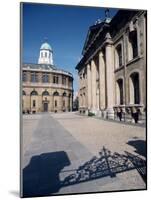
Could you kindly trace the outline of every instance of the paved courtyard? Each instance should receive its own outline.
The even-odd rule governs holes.
[[[84,116],[81,116],[76,113],[42,113],[44,114],[26,115],[23,116],[23,161],[22,159],[23,176],[24,196],[43,196],[47,195],[91,192],[124,190],[135,189],[145,189],[146,185],[142,170],[143,168],[137,168],[146,158],[146,135],[145,128],[143,127],[102,120]],[[104,163],[105,158],[107,162],[107,167]],[[109,150],[108,154],[114,156],[107,156],[107,150]],[[84,179],[92,174],[91,178]],[[80,179],[77,175],[81,172]],[[101,150],[102,154],[98,154]],[[96,173],[89,173],[93,171]],[[120,163],[123,163],[121,167]]]

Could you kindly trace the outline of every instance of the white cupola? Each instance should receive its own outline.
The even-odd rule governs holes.
[[[53,65],[53,52],[51,46],[46,42],[45,42],[41,45],[40,49],[40,53],[38,61],[38,64],[49,64]]]

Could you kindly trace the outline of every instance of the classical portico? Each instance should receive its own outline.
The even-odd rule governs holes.
[[[88,102],[87,106],[88,110],[96,114],[100,115],[104,114],[104,115],[108,114],[110,118],[114,117],[112,116],[114,112],[113,108],[114,104],[114,79],[112,75],[114,70],[113,66],[113,59],[109,59],[111,58],[113,54],[112,53],[113,49],[112,44],[108,43],[106,43],[105,50],[105,56],[102,51],[99,51],[91,61],[87,65],[87,90]]]
[[[144,42],[146,39],[146,33],[144,28],[146,25],[146,15],[144,11],[119,11],[112,20],[105,19],[104,21],[99,21],[94,25],[90,27],[87,36],[82,53],[82,58],[76,67],[79,75],[79,108],[80,112],[85,113],[91,112],[100,117],[112,119],[117,119],[117,113],[121,112],[123,116],[123,120],[131,120],[133,117],[135,112],[141,113],[140,117],[144,119],[146,107],[146,100],[145,85],[142,79],[146,80],[145,74],[146,68],[146,53],[143,48],[146,46]],[[127,15],[127,21],[121,21],[122,17]],[[120,22],[120,26],[115,30],[116,25]]]

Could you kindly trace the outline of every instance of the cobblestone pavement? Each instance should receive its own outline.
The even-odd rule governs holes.
[[[145,134],[145,128],[136,126],[120,124],[115,122],[109,122],[89,117],[81,116],[75,113],[45,113],[47,114],[24,115],[23,118],[23,161],[22,163],[24,183],[24,196],[41,196],[57,194],[93,192],[106,191],[122,190],[137,189],[145,189],[146,185],[137,169],[130,170],[126,170],[123,172],[117,174],[113,177],[109,176],[105,176],[100,178],[91,180],[92,181],[81,182],[73,185],[69,184],[65,187],[61,184],[63,180],[71,174],[75,174],[81,165],[89,161],[95,156],[99,157],[100,150],[104,147],[108,149],[112,152],[116,152],[119,154],[125,154],[126,151],[143,159],[145,159],[145,143],[146,139]]]

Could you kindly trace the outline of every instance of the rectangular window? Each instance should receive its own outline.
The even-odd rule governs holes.
[[[66,77],[64,75],[62,78],[62,84],[65,85],[66,85]]]
[[[53,83],[58,84],[59,82],[59,77],[57,76],[53,76]]]
[[[120,43],[116,48],[116,64],[117,66],[115,67],[121,67],[122,65],[122,47]]]
[[[37,106],[36,105],[36,101],[34,99],[33,101],[33,107]]]
[[[42,76],[42,82],[44,83],[48,83],[49,81],[49,75],[44,73]]]
[[[22,76],[23,82],[25,82],[27,81],[27,73],[25,72],[23,72],[23,78]]]
[[[69,87],[72,87],[72,80],[73,79],[69,78]]]
[[[132,59],[138,56],[138,48],[137,41],[138,43],[137,38],[137,31],[135,30],[129,33],[129,39],[132,50],[132,57],[131,55]]]
[[[58,76],[56,76],[56,81],[57,85],[59,83],[58,79],[59,80]]]
[[[38,82],[38,74],[36,73],[32,73],[31,76],[31,82]]]
[[[55,107],[57,107],[57,100],[55,100]]]
[[[65,100],[63,100],[63,107],[65,107]]]
[[[119,49],[119,53],[118,51],[119,55],[119,66],[122,66],[122,49]]]

